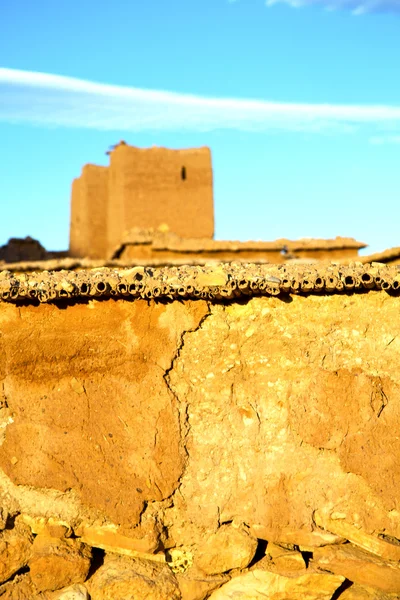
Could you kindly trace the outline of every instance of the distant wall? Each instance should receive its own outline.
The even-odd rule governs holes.
[[[155,248],[150,244],[126,244],[121,254],[117,256],[123,260],[132,260],[153,259],[168,262],[181,259],[185,257],[188,263],[195,260],[204,259],[214,260],[223,262],[242,261],[246,260],[250,262],[268,261],[272,263],[283,263],[288,260],[287,256],[278,250],[263,250],[237,249],[217,251],[205,250],[200,249],[196,252],[189,252]],[[338,249],[313,249],[296,251],[292,258],[308,260],[341,260],[358,259],[358,252],[357,248],[348,248]]]
[[[10,238],[6,245],[0,246],[0,261],[3,261],[7,263],[13,263],[21,261],[32,261],[45,260],[49,254],[39,241],[28,236],[24,238]]]
[[[206,148],[183,150],[173,150],[162,148],[141,149],[125,145],[118,145],[111,154],[109,186],[108,220],[109,228],[109,250],[113,251],[121,239],[124,232],[134,227],[146,229],[151,227],[156,228],[163,224],[167,224],[171,230],[182,237],[201,238],[212,238],[214,233],[213,187],[211,156],[210,150]]]
[[[83,257],[85,254],[86,243],[83,232],[83,226],[86,221],[85,212],[86,207],[81,198],[81,177],[80,177],[73,180],[71,190],[71,204],[70,227],[70,231],[69,252],[71,256]]]
[[[89,164],[83,167],[81,176],[73,181],[72,188],[71,209],[70,244],[70,256],[79,257],[102,258],[106,256],[108,244],[107,225],[108,181],[108,167]]]

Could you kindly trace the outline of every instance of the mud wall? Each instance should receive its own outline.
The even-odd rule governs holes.
[[[85,208],[85,204],[82,202],[81,193],[81,176],[73,180],[71,187],[71,197],[70,220],[69,254],[71,256],[80,257],[84,257],[86,251],[83,225],[87,219],[86,220],[84,212]]]
[[[50,255],[40,243],[39,241],[28,236],[24,238],[12,238],[8,240],[7,244],[0,246],[0,261],[7,263],[15,263],[21,261],[37,261],[46,260]]]
[[[287,261],[287,255],[278,250],[252,250],[244,249],[220,251],[207,251],[189,252],[155,248],[149,243],[145,244],[127,244],[124,248],[119,257],[122,260],[133,260],[150,259],[161,260],[167,262],[185,258],[189,264],[193,261],[201,259],[227,262],[240,260],[249,262],[268,261],[271,263],[280,264]],[[323,250],[315,249],[297,251],[291,255],[294,258],[322,260],[345,260],[358,258],[358,250],[355,248],[345,248],[341,249]]]
[[[165,224],[182,237],[201,238],[212,238],[214,231],[213,191],[211,156],[210,150],[206,148],[183,150],[172,150],[158,147],[142,149],[120,144],[110,155],[110,178],[108,215],[109,231],[109,248],[111,252],[121,242],[123,233],[133,227],[145,229]]]
[[[126,598],[134,577],[155,581],[151,597],[190,600],[248,598],[396,598],[400,592],[400,493],[399,297],[377,290],[344,293],[250,297],[226,303],[206,300],[88,299],[84,302],[36,305],[0,303],[0,411],[2,439],[0,450],[0,500],[5,522],[2,540],[9,530],[28,547],[19,564],[30,564],[30,572],[20,577],[36,590],[57,589],[41,585],[35,570],[39,557],[54,557],[55,540],[75,533],[70,545],[83,544],[74,551],[80,565],[91,560],[88,548],[104,548],[107,559],[85,584],[94,599]],[[80,586],[89,572],[81,566]],[[125,585],[116,590],[115,577]],[[117,560],[108,550],[126,557]]]
[[[108,191],[108,168],[89,164],[83,167],[81,176],[72,182],[71,200],[70,246],[69,253],[71,257],[105,258],[108,248],[107,217]]]

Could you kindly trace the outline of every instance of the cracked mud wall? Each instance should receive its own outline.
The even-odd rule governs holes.
[[[5,419],[9,419],[0,451],[0,466],[15,484],[77,492],[84,503],[119,524],[137,525],[145,503],[162,500],[173,494],[183,473],[179,494],[167,515],[177,541],[187,543],[222,523],[238,518],[252,526],[265,528],[275,538],[285,529],[312,531],[314,510],[323,508],[346,514],[351,521],[369,531],[380,529],[400,538],[398,503],[400,407],[399,403],[400,323],[397,299],[375,291],[364,295],[278,298],[253,298],[246,303],[214,304],[209,308],[204,301],[161,303],[141,301],[93,301],[60,309],[54,305],[28,306],[1,305],[0,371]]]
[[[16,484],[34,487],[77,492],[83,503],[105,515],[114,522],[128,526],[135,526],[146,503],[171,496],[177,485],[186,459],[182,441],[178,402],[164,381],[164,375],[170,367],[180,345],[183,332],[196,327],[209,309],[204,302],[156,304],[149,305],[145,302],[108,301],[79,304],[62,309],[50,305],[37,307],[1,306],[0,337],[1,374],[5,422],[10,421],[0,451],[0,464],[6,475]]]
[[[252,298],[229,303],[98,300],[67,305],[18,306],[0,303],[0,376],[2,439],[0,450],[0,497],[3,508],[32,520],[41,517],[63,519],[83,541],[102,547],[96,523],[132,539],[132,549],[150,554],[162,550],[188,552],[189,563],[207,570],[204,563],[214,544],[220,557],[227,539],[233,540],[231,528],[241,531],[235,552],[247,556],[242,566],[227,561],[218,574],[246,565],[258,539],[314,553],[314,561],[331,561],[327,569],[362,585],[373,584],[385,592],[400,591],[400,574],[393,580],[383,560],[400,560],[399,478],[400,426],[399,378],[400,350],[398,298],[378,291],[370,293]],[[382,557],[377,574],[358,581],[360,568],[350,566],[364,559],[357,547]],[[324,548],[348,540],[333,557]],[[204,553],[205,539],[211,549]]]
[[[171,386],[177,395],[187,399],[189,432],[187,450],[190,458],[174,506],[168,513],[171,534],[177,542],[190,544],[226,521],[246,522],[259,538],[313,546],[323,541],[314,521],[314,511],[333,513],[367,532],[385,532],[400,538],[399,503],[400,408],[399,395],[400,324],[397,299],[376,293],[366,295],[293,297],[287,303],[278,298],[254,298],[247,303],[212,307],[212,314],[199,330],[189,336],[171,374]]]

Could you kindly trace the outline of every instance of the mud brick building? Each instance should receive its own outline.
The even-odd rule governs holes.
[[[72,183],[70,240],[69,257],[74,260],[96,260],[109,261],[118,260],[128,264],[146,261],[154,266],[180,264],[203,264],[208,261],[236,261],[262,263],[268,262],[281,263],[292,260],[355,260],[365,244],[352,238],[342,237],[327,240],[306,238],[295,241],[282,238],[274,241],[214,241],[213,175],[210,149],[206,147],[180,150],[157,147],[142,149],[120,142],[107,153],[110,157],[110,166],[85,165],[80,176]]]
[[[78,257],[90,257],[94,258],[107,256],[108,245],[107,236],[108,186],[108,168],[90,164],[83,167],[81,176],[73,181],[72,185],[71,204],[70,249],[70,255]]]
[[[0,247],[0,261],[8,262],[12,262],[28,260],[43,260],[47,258],[48,253],[38,240],[34,239],[27,235],[25,238],[10,238],[6,244]]]
[[[104,258],[110,255],[121,242],[125,232],[133,228],[143,229],[167,226],[169,230],[184,238],[212,238],[214,233],[213,186],[211,155],[209,148],[178,150],[155,147],[144,149],[133,147],[121,142],[110,153],[110,167],[91,165],[84,166],[80,177],[74,180],[72,187],[70,245],[70,254],[77,257]]]

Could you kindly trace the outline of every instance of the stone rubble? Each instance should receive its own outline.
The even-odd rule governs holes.
[[[0,584],[6,581],[23,568],[26,567],[30,558],[33,538],[29,529],[18,521],[13,528],[0,530]]]
[[[266,570],[289,577],[296,577],[305,573],[307,566],[302,553],[297,550],[289,550],[271,542],[267,545],[265,558],[260,561],[256,564],[256,568],[264,565]]]
[[[115,557],[111,555],[96,572],[88,584],[91,600],[150,600],[180,600],[181,596],[177,580],[167,565],[163,565],[150,561],[120,557]]]
[[[387,593],[391,593],[400,592],[400,566],[398,561],[394,562],[385,561],[374,555],[349,543],[337,546],[328,546],[319,548],[314,552],[312,562],[312,567],[317,567],[321,570],[343,575],[352,582],[365,586],[369,586]]]
[[[181,573],[176,573],[176,578],[178,582],[181,595],[181,600],[203,600],[208,597],[210,593],[219,588],[225,583],[230,580],[231,575],[206,575],[198,569],[192,567]]]
[[[265,599],[270,600],[330,600],[343,581],[343,577],[328,574],[324,575],[312,574],[303,575],[297,578],[289,578],[262,570],[253,570],[236,577],[211,594],[209,600],[251,600]]]
[[[87,546],[75,539],[64,539],[51,537],[39,534],[35,538],[32,547],[31,557],[28,563],[31,579],[35,587],[39,591],[51,591],[77,583],[82,583],[86,580],[91,564],[91,549]]]
[[[355,584],[353,584],[341,593],[340,600],[398,600],[399,596],[397,593],[393,594],[387,594],[372,588],[365,587]]]
[[[328,530],[342,536],[342,539],[346,539],[355,545],[367,551],[380,557],[385,560],[400,562],[400,543],[396,538],[390,540],[390,536],[383,535],[381,538],[372,535],[349,523],[344,519],[344,515],[338,515],[340,518],[333,518],[316,511],[314,518],[316,523]]]
[[[222,574],[235,569],[242,569],[247,567],[253,558],[257,549],[258,541],[255,537],[248,533],[244,528],[234,527],[230,525],[222,525],[217,531],[204,541],[196,555],[194,565],[207,575],[213,575]]]
[[[74,585],[64,588],[55,592],[48,596],[50,600],[89,600],[89,595],[87,589],[84,585],[80,584],[74,584]]]

